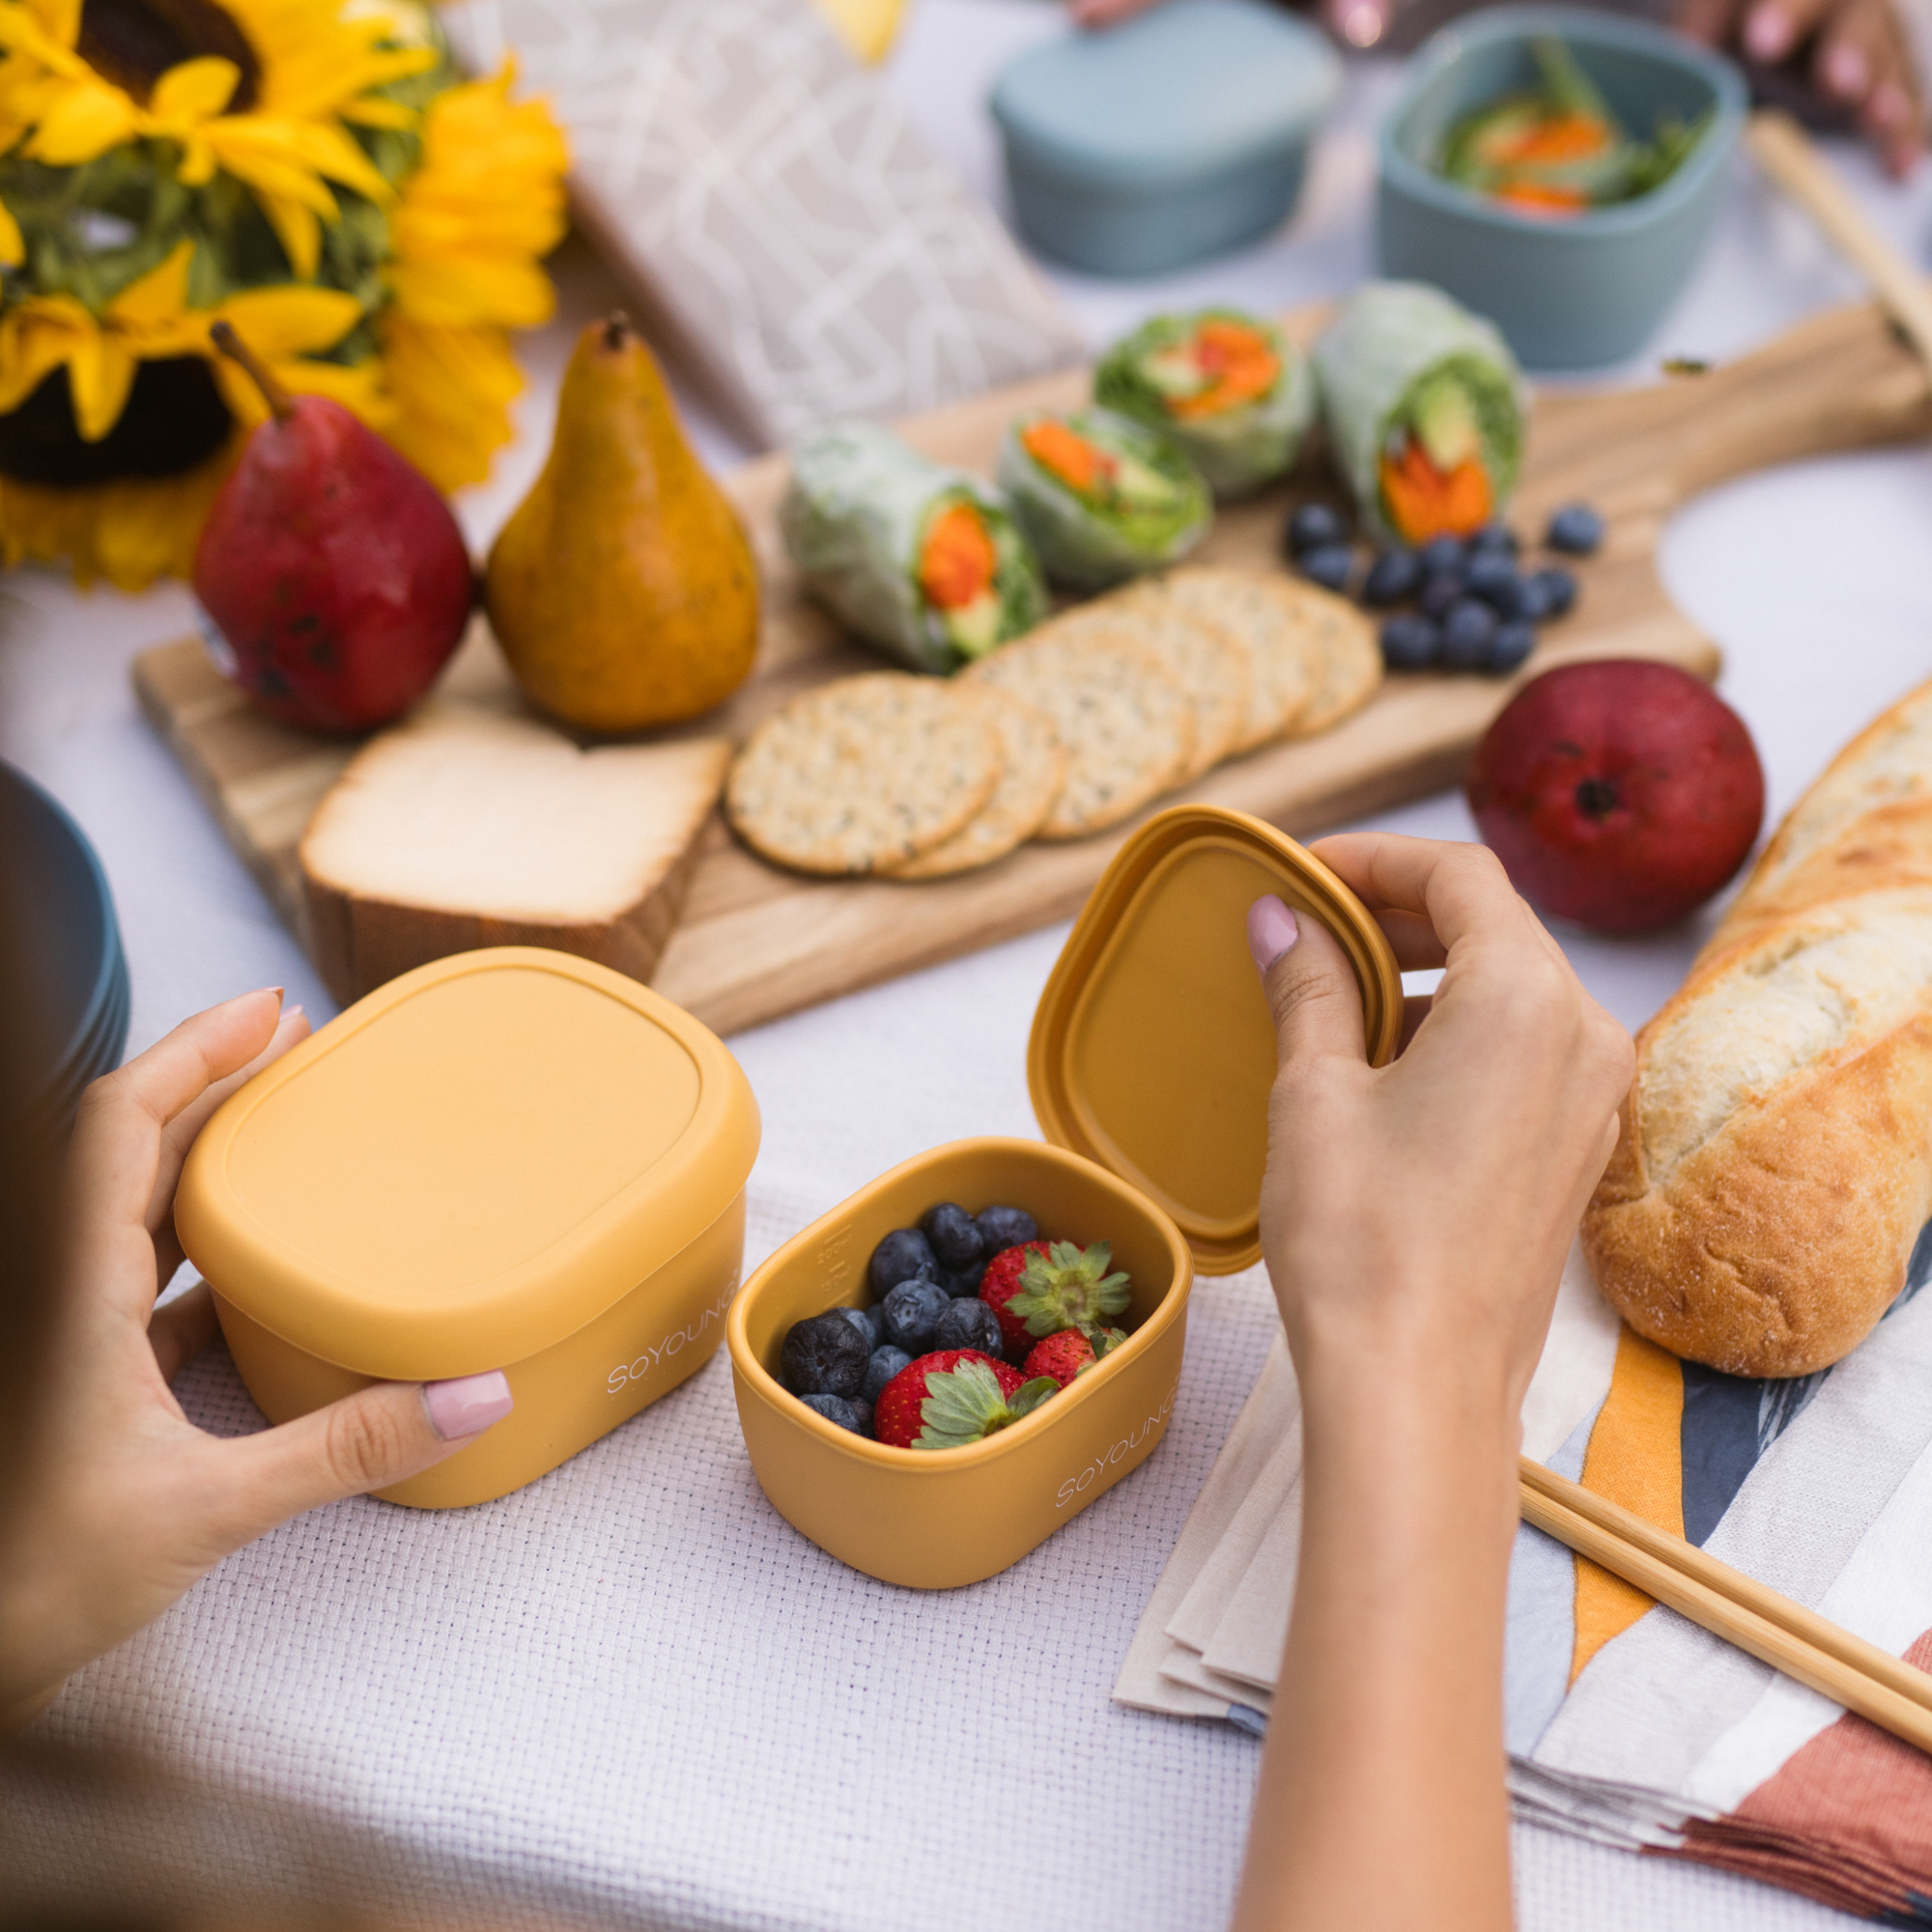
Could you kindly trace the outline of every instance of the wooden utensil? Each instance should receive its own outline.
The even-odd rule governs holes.
[[[1932,1753],[1932,1678],[1750,1577],[1526,1457],[1520,1460],[1520,1508],[1523,1520],[1728,1642],[1928,1753]]]
[[[1750,117],[1744,139],[1764,173],[1810,215],[1829,240],[1864,277],[1909,336],[1922,361],[1932,370],[1932,283],[1895,248],[1838,179],[1796,119],[1780,109],[1760,109]]]

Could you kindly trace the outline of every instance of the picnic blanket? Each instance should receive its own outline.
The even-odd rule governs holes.
[[[1646,1855],[1688,1859],[1774,1883],[1848,1912],[1892,1924],[1932,1924],[1932,1760],[1725,1643],[1526,1524],[1519,1530],[1511,1570],[1505,1688],[1511,1787],[1519,1817]],[[1869,1339],[1836,1367],[1787,1382],[1742,1379],[1680,1361],[1623,1326],[1598,1295],[1579,1252],[1573,1249],[1548,1340],[1523,1409],[1524,1452],[1920,1667],[1932,1667],[1932,1297],[1917,1294],[1932,1271],[1932,1230],[1914,1251],[1905,1290]],[[1293,1368],[1278,1340],[1145,1613],[1113,1694],[1127,1705],[1264,1729],[1292,1600],[1299,1536],[1299,1407]]]

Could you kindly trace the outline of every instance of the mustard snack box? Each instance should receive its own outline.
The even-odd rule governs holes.
[[[1350,955],[1362,996],[1369,1060],[1381,1065],[1394,1054],[1404,1010],[1400,972],[1380,927],[1342,880],[1282,832],[1249,815],[1194,804],[1159,813],[1132,835],[1087,900],[1041,996],[1028,1051],[1029,1087],[1047,1144],[991,1137],[960,1141],[908,1160],[815,1222],[756,1268],[732,1309],[726,1328],[740,1422],[757,1479],[780,1514],[829,1553],[876,1578],[917,1588],[952,1588],[1008,1569],[1142,1463],[1163,1438],[1179,1385],[1192,1276],[1239,1272],[1260,1260],[1259,1208],[1277,1037],[1245,939],[1248,906],[1267,893],[1328,926]],[[931,1450],[895,1448],[839,1428],[786,1392],[777,1373],[782,1340],[794,1321],[870,1299],[867,1264],[879,1240],[948,1200],[975,1214],[996,1203],[1030,1212],[1045,1238],[1112,1244],[1112,1266],[1129,1274],[1128,1339],[1021,1421],[966,1447]]]
[[[272,1423],[309,1411],[378,1378],[420,1382],[503,1369],[516,1409],[462,1452],[381,1494],[413,1507],[453,1508],[503,1495],[547,1472],[688,1378],[717,1350],[742,1266],[745,1187],[760,1140],[757,1108],[742,1070],[715,1035],[649,988],[584,959],[537,948],[502,948],[454,954],[399,977],[357,1003],[231,1095],[196,1139],[183,1173],[175,1215],[184,1249],[212,1287],[221,1326],[245,1385]]]

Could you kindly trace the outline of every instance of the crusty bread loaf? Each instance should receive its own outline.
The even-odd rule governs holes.
[[[1675,1352],[1737,1375],[1783,1377],[1804,1374],[1839,1359],[1873,1327],[1901,1288],[1914,1242],[1932,1210],[1932,886],[1835,898],[1771,924],[1708,959],[1637,1037],[1637,1076],[1624,1106],[1620,1142],[1583,1222],[1583,1246],[1602,1289],[1633,1327]]]
[[[560,732],[526,718],[434,700],[364,748],[318,808],[300,844],[313,957],[332,994],[345,1004],[414,966],[458,952],[512,944],[547,946],[593,959],[643,981],[648,980],[681,910],[699,835],[710,817],[730,754],[726,740],[709,739],[581,750]]]

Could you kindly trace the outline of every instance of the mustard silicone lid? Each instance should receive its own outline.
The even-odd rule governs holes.
[[[756,1153],[760,1123],[749,1082],[722,1041],[679,1008],[626,977],[576,956],[533,947],[457,953],[403,975],[358,1002],[230,1096],[194,1142],[177,1196],[176,1224],[188,1256],[225,1298],[289,1343],[364,1375],[408,1380],[477,1373],[538,1352],[593,1320],[702,1233],[742,1190]]]
[[[1395,1053],[1403,1013],[1402,977],[1387,940],[1367,908],[1332,871],[1292,838],[1261,819],[1224,809],[1189,804],[1156,815],[1123,846],[1089,897],[1048,980],[1029,1039],[1028,1077],[1036,1115],[1047,1139],[1106,1166],[1172,1215],[1204,1273],[1233,1274],[1260,1260],[1259,1205],[1266,1152],[1268,1094],[1277,1065],[1277,1036],[1246,941],[1246,916],[1254,899],[1272,893],[1332,932],[1350,956],[1361,991],[1370,1064],[1384,1065]]]

